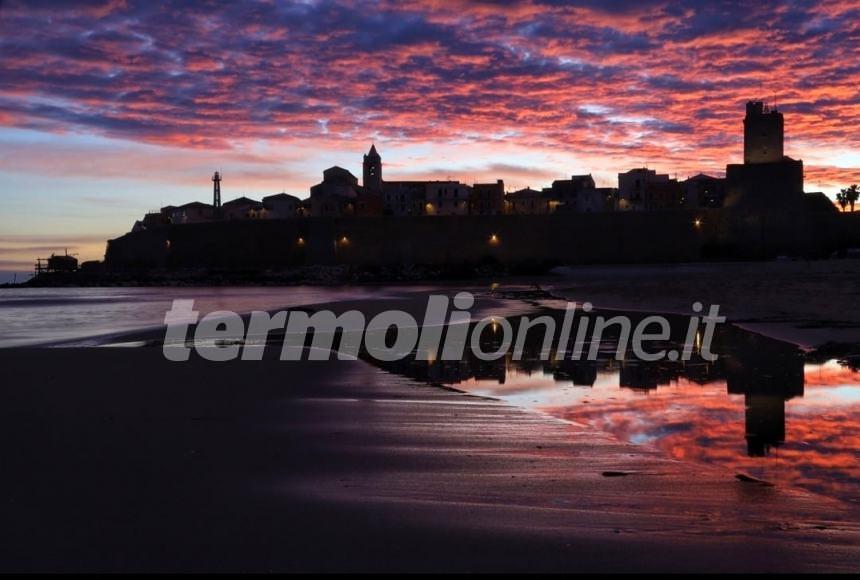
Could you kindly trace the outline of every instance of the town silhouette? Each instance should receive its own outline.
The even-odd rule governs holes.
[[[771,259],[780,256],[823,258],[841,254],[858,242],[857,214],[840,212],[822,192],[805,192],[803,162],[784,155],[785,123],[782,111],[761,101],[749,101],[743,119],[743,164],[727,164],[724,177],[697,174],[682,181],[644,166],[619,173],[617,187],[597,187],[592,174],[573,175],[539,191],[528,188],[507,192],[503,181],[467,184],[453,179],[405,181],[384,179],[382,157],[374,144],[362,159],[362,180],[338,165],[324,170],[322,181],[312,186],[306,199],[283,192],[256,200],[244,196],[222,203],[223,173],[215,172],[212,178],[212,203],[198,201],[152,210],[135,223],[129,233],[107,242],[104,262],[90,261],[79,265],[73,256],[55,255],[37,266],[36,284],[70,280],[86,283],[109,283],[130,275],[139,283],[146,283],[158,271],[180,279],[191,269],[207,269],[228,280],[285,281],[303,279],[311,267],[344,267],[361,279],[464,277],[480,273],[541,273],[559,264],[684,262],[719,260]]]

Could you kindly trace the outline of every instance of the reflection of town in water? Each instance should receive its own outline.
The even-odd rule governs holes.
[[[857,367],[835,361],[814,361],[796,346],[725,325],[718,327],[711,350],[720,356],[712,363],[698,357],[701,335],[697,336],[692,360],[645,362],[635,360],[629,350],[625,361],[615,360],[618,336],[609,332],[601,342],[597,361],[555,360],[555,353],[546,361],[539,360],[543,337],[540,332],[529,333],[522,359],[515,362],[509,354],[495,361],[484,361],[467,352],[462,361],[443,361],[423,355],[392,363],[375,363],[390,371],[422,381],[456,386],[470,393],[495,397],[598,429],[634,443],[654,445],[675,458],[722,465],[772,481],[793,484],[853,501],[860,500],[860,465],[857,442],[860,435],[860,374]],[[681,348],[688,318],[670,318],[673,328],[672,339],[664,344],[651,343],[649,350]],[[480,337],[484,353],[497,349],[501,342],[500,333],[490,328]]]

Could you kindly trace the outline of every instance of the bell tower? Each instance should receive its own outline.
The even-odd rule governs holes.
[[[363,186],[369,190],[379,192],[382,187],[382,165],[381,158],[373,144],[368,153],[364,155],[363,162]]]

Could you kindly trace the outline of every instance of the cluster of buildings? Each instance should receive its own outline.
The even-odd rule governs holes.
[[[784,126],[782,112],[759,101],[749,101],[744,122],[744,164],[727,165],[725,178],[700,174],[681,181],[647,168],[636,168],[619,174],[617,188],[597,187],[591,175],[573,175],[570,179],[556,180],[549,187],[538,190],[528,188],[508,192],[503,182],[466,184],[456,180],[384,181],[382,159],[374,145],[364,157],[361,183],[349,170],[336,166],[325,170],[321,182],[311,187],[307,199],[283,193],[263,197],[260,201],[242,197],[220,204],[220,174],[215,172],[213,203],[192,202],[179,206],[168,206],[149,213],[134,225],[133,232],[165,225],[227,220],[276,219],[336,216],[452,216],[509,214],[518,215],[535,215],[567,212],[580,213],[619,211],[658,211],[678,209],[718,208],[753,199],[764,206],[777,202],[784,203],[787,196],[803,197],[803,162],[783,156]]]

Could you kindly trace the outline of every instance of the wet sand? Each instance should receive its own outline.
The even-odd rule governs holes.
[[[860,519],[857,509],[820,496],[738,480],[733,473],[668,460],[652,450],[627,445],[577,426],[509,406],[393,376],[360,361],[211,363],[194,357],[186,364],[167,363],[158,348],[0,349],[0,366],[4,371],[0,412],[0,444],[4,467],[0,487],[0,568],[4,571],[519,571],[856,571],[860,565]]]

